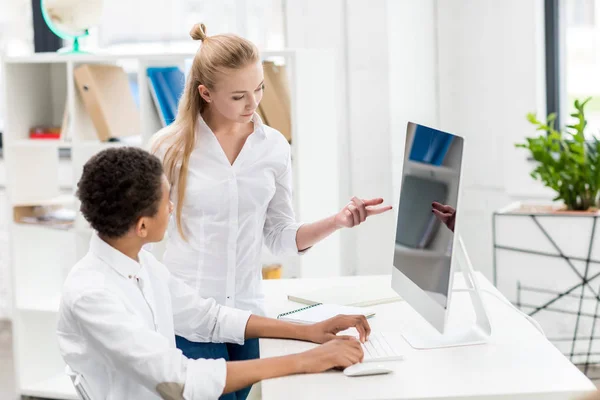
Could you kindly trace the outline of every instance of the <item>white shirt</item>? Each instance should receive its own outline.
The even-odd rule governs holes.
[[[259,116],[254,114],[254,131],[248,138],[235,162],[231,165],[215,135],[200,116],[196,127],[197,141],[196,146],[190,157],[186,192],[181,219],[187,242],[179,235],[173,215],[168,233],[168,240],[163,260],[172,273],[196,289],[202,297],[212,297],[220,304],[251,311],[256,314],[264,315],[261,256],[264,242],[274,255],[297,254],[296,233],[301,224],[295,221],[292,198],[292,177],[290,145],[281,133],[263,124]],[[177,186],[173,186],[171,200],[177,204]],[[157,152],[160,158],[166,150],[166,146]]]
[[[93,234],[88,254],[71,270],[64,286],[58,322],[58,336],[60,351],[65,361],[74,372],[82,375],[94,400],[107,399],[161,399],[160,393],[166,393],[173,389],[179,395],[174,398],[195,399],[217,399],[223,392],[226,376],[225,360],[188,360],[175,345],[175,333],[193,341],[208,342],[231,342],[240,344],[244,342],[245,329],[250,313],[219,306],[211,299],[202,299],[191,288],[172,276],[164,266],[145,250],[140,251],[139,264]]]

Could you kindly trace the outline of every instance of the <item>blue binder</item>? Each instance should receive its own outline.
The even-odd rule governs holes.
[[[427,127],[419,125],[416,129],[414,138],[410,153],[409,160],[436,165],[442,165],[449,148],[453,139],[452,135]]]
[[[177,67],[152,67],[147,69],[147,73],[149,81],[149,86],[163,126],[171,124],[175,119],[177,112],[178,102],[183,92],[185,81],[184,73]]]

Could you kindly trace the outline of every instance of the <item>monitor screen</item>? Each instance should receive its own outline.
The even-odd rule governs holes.
[[[452,257],[452,248],[457,215],[456,211],[464,141],[461,137],[417,124],[408,123],[398,210],[393,264],[397,269],[438,303],[446,309],[447,304]]]

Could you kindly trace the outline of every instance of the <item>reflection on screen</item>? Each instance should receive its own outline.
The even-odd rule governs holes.
[[[398,211],[394,257],[394,266],[444,307],[447,306],[452,249],[463,145],[463,138],[454,135],[420,125],[410,123],[407,130],[401,189]]]

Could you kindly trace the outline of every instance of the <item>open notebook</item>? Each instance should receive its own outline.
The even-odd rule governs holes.
[[[304,323],[306,324],[317,323],[339,315],[363,315],[368,318],[373,316],[376,312],[360,307],[354,307],[342,306],[331,304],[316,304],[277,315],[277,319],[298,323]]]

